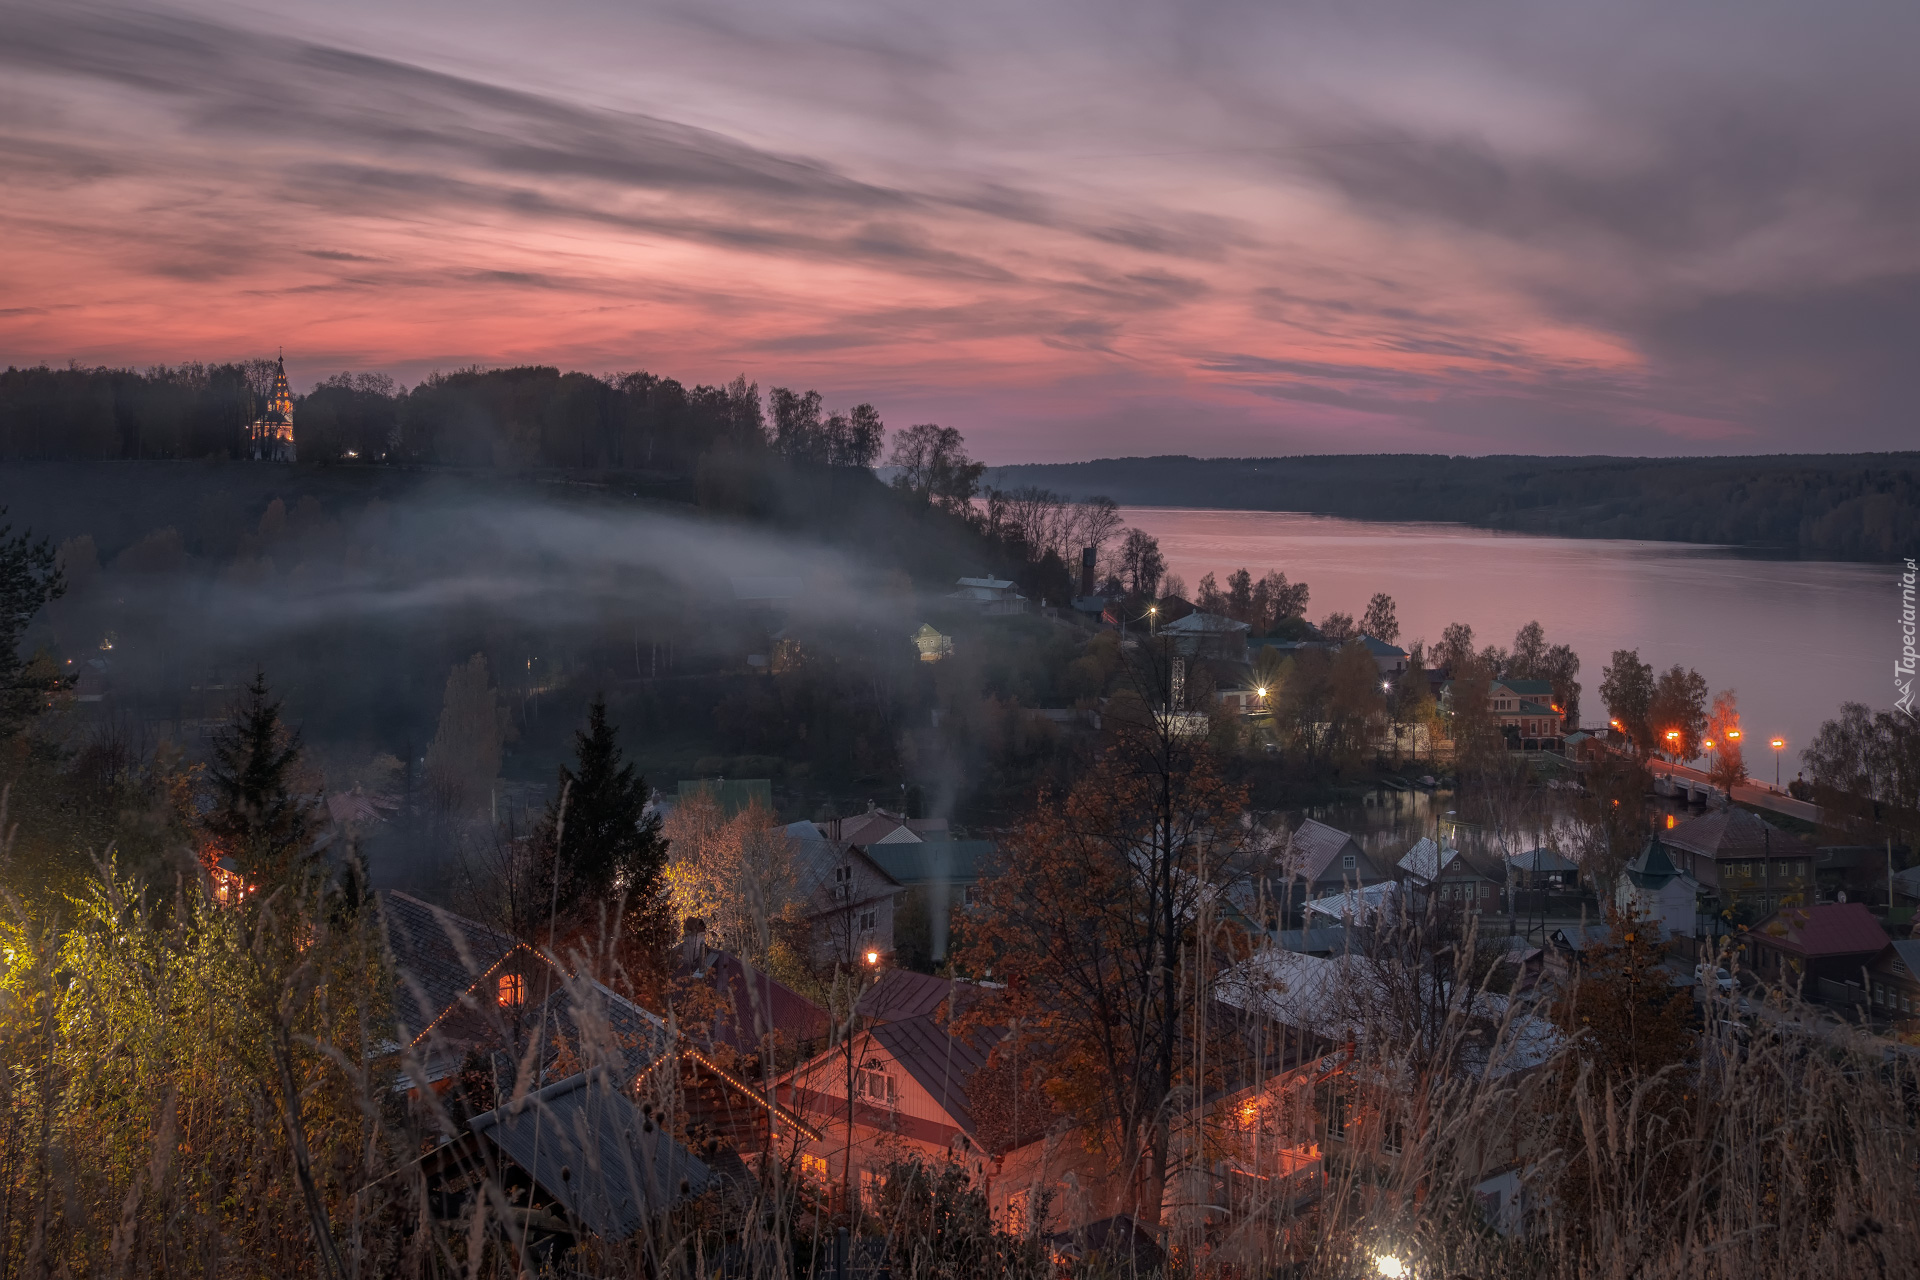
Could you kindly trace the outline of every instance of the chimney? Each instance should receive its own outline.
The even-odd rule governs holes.
[[[681,960],[687,966],[697,970],[703,961],[705,952],[704,940],[705,926],[704,921],[698,917],[687,917],[684,922],[681,944]]]
[[[1096,548],[1092,546],[1083,547],[1081,559],[1080,592],[1081,597],[1092,597],[1095,591],[1095,572]]]

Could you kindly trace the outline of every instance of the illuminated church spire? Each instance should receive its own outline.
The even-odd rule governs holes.
[[[293,399],[284,366],[283,350],[276,361],[274,380],[265,414],[249,427],[250,454],[255,460],[274,461],[294,461],[295,445],[293,430]]]

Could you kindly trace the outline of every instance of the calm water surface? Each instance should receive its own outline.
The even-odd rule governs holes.
[[[1633,648],[1660,670],[1677,662],[1698,670],[1713,691],[1736,689],[1747,738],[1758,743],[1780,734],[1790,743],[1782,763],[1787,779],[1800,767],[1798,753],[1844,700],[1857,700],[1879,709],[1891,705],[1891,666],[1897,651],[1897,579],[1894,566],[1748,559],[1722,549],[1674,543],[1550,538],[1417,523],[1374,523],[1289,513],[1133,507],[1122,510],[1127,522],[1152,532],[1191,594],[1203,574],[1276,568],[1311,587],[1309,615],[1315,621],[1334,609],[1359,617],[1372,593],[1384,590],[1396,600],[1403,645],[1417,637],[1436,642],[1447,623],[1472,624],[1478,644],[1509,646],[1518,627],[1538,619],[1552,643],[1570,643],[1581,658],[1582,720],[1589,725],[1605,721],[1596,689],[1614,649]],[[1748,750],[1748,767],[1755,779],[1772,779],[1771,750]]]

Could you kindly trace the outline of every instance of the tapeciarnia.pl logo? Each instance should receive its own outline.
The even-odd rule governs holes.
[[[1917,658],[1916,651],[1916,561],[1909,557],[1905,562],[1905,572],[1900,575],[1901,591],[1900,625],[1902,636],[1902,648],[1894,669],[1895,686],[1898,696],[1894,707],[1911,719],[1915,719],[1914,693],[1913,689]]]

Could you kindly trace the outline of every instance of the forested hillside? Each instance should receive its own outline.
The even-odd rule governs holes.
[[[1382,455],[1202,459],[1185,456],[1105,459],[1082,463],[1003,467],[988,473],[988,483],[1003,487],[1038,484],[1070,496],[1100,492],[1123,504],[1308,512],[1369,520],[1450,521],[1483,527],[1565,536],[1649,539],[1766,548],[1818,558],[1880,560],[1911,553],[1920,539],[1920,453],[1674,458]]]

